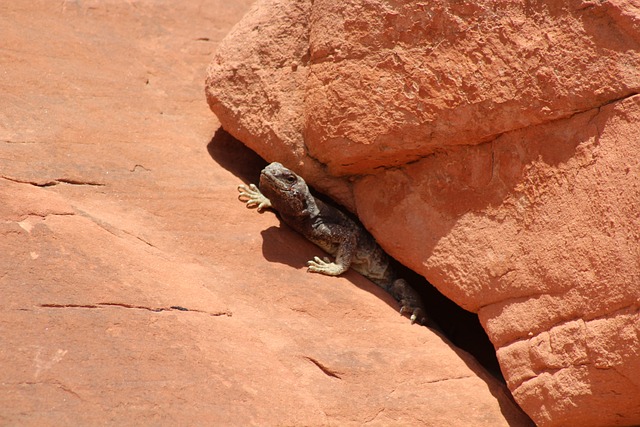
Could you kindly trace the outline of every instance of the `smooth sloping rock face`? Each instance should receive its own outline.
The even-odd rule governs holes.
[[[0,174],[0,425],[336,425],[527,426],[531,423],[511,399],[505,386],[486,374],[476,361],[427,328],[414,326],[398,314],[396,301],[354,272],[338,279],[304,273],[305,260],[320,254],[317,248],[279,223],[275,215],[247,210],[237,199],[237,184],[256,177],[264,162],[220,130],[201,93],[204,69],[218,40],[242,14],[250,2],[207,1],[201,2],[113,1],[1,2],[0,7]]]
[[[354,210],[387,251],[429,279],[441,291],[467,309],[477,312],[496,348],[508,384],[518,402],[539,425],[640,425],[639,344],[640,268],[640,147],[637,136],[640,114],[640,28],[640,7],[633,2],[441,2],[392,4],[373,0],[296,2],[296,25],[282,41],[291,15],[283,16],[288,1],[264,0],[224,39],[209,70],[207,92],[210,105],[225,127],[269,160],[287,162],[310,182]],[[279,104],[296,105],[287,124],[278,122]],[[252,102],[258,94],[280,100],[264,110]],[[276,46],[295,44],[287,53]],[[294,79],[303,86],[288,90]],[[242,71],[242,80],[229,77]],[[268,143],[260,136],[269,131]]]

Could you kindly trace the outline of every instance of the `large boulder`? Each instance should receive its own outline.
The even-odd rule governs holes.
[[[378,0],[304,1],[261,0],[223,41],[208,71],[207,92],[209,103],[225,128],[270,161],[282,161],[356,213],[388,252],[430,280],[439,290],[465,308],[478,313],[495,347],[508,385],[519,404],[540,425],[632,425],[640,423],[640,353],[638,308],[640,299],[640,215],[640,147],[636,138],[640,115],[640,8],[633,2],[447,2],[389,4]]]

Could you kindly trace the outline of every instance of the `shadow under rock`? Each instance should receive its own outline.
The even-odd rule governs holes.
[[[262,243],[262,251],[264,258],[268,261],[287,265],[295,269],[302,269],[306,267],[306,258],[304,253],[300,249],[300,242],[298,239],[299,235],[294,231],[290,229],[285,225],[278,226],[280,227],[273,226],[261,231]]]
[[[307,262],[315,256],[323,257],[328,256],[323,250],[307,240],[294,230],[282,223],[278,228],[274,226],[262,231],[261,234],[263,240],[262,249],[264,258],[268,261],[284,264],[300,271],[300,274],[317,274],[307,272]],[[394,309],[398,311],[398,306],[394,299],[388,293],[368,279],[351,269],[340,276],[347,279],[355,286],[376,296],[381,299]]]
[[[207,146],[208,152],[214,161],[246,183],[258,183],[260,172],[268,163],[257,154],[220,127],[215,133],[213,137]]]

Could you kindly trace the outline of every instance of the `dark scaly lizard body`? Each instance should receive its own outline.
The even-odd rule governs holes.
[[[387,255],[364,228],[364,227],[337,209],[313,197],[303,179],[279,163],[271,163],[261,172],[259,190],[254,184],[238,186],[240,200],[246,202],[247,207],[257,207],[258,211],[270,207],[277,211],[284,222],[328,253],[335,257],[335,262],[316,257],[308,262],[308,271],[329,275],[337,276],[351,268],[368,278],[391,294],[401,304],[401,313],[409,314],[412,322],[424,323],[425,315],[420,296],[405,280],[396,278]]]

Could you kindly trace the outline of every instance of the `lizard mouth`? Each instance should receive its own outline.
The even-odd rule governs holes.
[[[261,173],[260,180],[262,181],[266,181],[273,184],[276,184],[278,181],[274,176],[267,171],[265,170],[264,169]]]
[[[292,186],[280,180],[275,176],[267,171],[263,170],[260,177],[260,187],[265,188],[270,188],[277,189],[280,191],[290,191]]]

